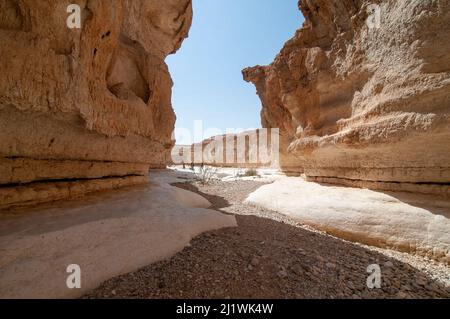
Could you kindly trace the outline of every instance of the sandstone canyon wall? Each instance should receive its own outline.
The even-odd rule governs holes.
[[[37,202],[68,197],[94,190],[145,182],[149,167],[164,167],[173,145],[171,136],[176,118],[171,105],[172,82],[165,60],[166,56],[177,51],[188,32],[192,19],[192,5],[190,0],[80,0],[76,1],[28,0],[0,0],[0,207],[30,202]],[[68,5],[75,2],[81,7],[82,24],[80,29],[69,29],[66,24]]]
[[[287,172],[304,171],[309,180],[388,190],[401,190],[450,196],[450,2],[446,0],[414,0],[408,1],[386,0],[345,0],[339,1],[317,0],[299,0],[299,6],[305,18],[304,24],[285,45],[270,66],[257,66],[243,70],[245,80],[254,83],[263,105],[261,114],[263,127],[279,127],[286,142],[282,152],[295,155],[295,162],[281,163]],[[379,9],[380,24],[376,25],[376,11],[372,11],[374,3]]]
[[[277,130],[257,129],[234,134],[226,134],[214,136],[204,140],[200,143],[196,143],[191,145],[177,145],[173,148],[172,153],[173,164],[200,165],[202,164],[221,167],[251,168],[268,167],[278,168],[280,160],[279,155],[279,148],[280,138]]]

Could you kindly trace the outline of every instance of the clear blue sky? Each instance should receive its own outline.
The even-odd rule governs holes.
[[[167,60],[174,83],[172,103],[177,116],[176,127],[194,130],[194,120],[202,120],[204,128],[218,128],[224,133],[227,128],[244,129],[261,127],[260,114],[261,104],[253,85],[243,81],[241,71],[245,66],[264,65],[271,63],[286,41],[291,38],[303,22],[303,17],[297,7],[298,0],[193,0],[194,15],[193,24],[188,37],[184,42],[180,50],[174,55],[169,56]],[[189,144],[193,141],[178,138],[177,144]]]

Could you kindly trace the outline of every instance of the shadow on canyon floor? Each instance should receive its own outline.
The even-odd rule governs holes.
[[[261,186],[261,183],[247,182],[236,182],[227,185],[233,185],[234,191],[227,190],[220,182],[211,186],[196,186],[189,183],[179,183],[174,185],[201,194],[213,204],[212,208],[227,214],[235,214],[239,227],[212,231],[194,238],[190,245],[170,259],[155,263],[132,273],[117,277],[107,281],[83,298],[409,298],[450,298],[450,290],[417,267],[390,257],[370,248],[345,241],[288,222],[275,213],[241,203],[247,195]],[[368,272],[366,267],[377,263],[381,268],[381,289],[368,289],[367,284]]]

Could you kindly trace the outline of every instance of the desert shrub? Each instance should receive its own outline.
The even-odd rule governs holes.
[[[209,184],[215,177],[217,171],[218,170],[210,166],[206,166],[202,165],[201,167],[200,165],[198,172],[194,173],[196,174],[196,177],[199,182],[204,185]]]
[[[244,176],[250,177],[254,176],[258,176],[258,173],[256,169],[254,168],[250,168],[246,170]]]

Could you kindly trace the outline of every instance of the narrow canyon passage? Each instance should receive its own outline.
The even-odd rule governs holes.
[[[0,298],[450,298],[450,1],[446,0],[289,0],[200,0],[93,0],[67,5],[66,1],[42,0],[0,0],[0,277]],[[193,139],[177,139],[176,128],[191,128],[194,121]],[[205,122],[204,128],[221,131],[195,135],[197,118]]]
[[[236,216],[238,227],[208,232],[197,237],[181,252],[169,259],[152,264],[137,271],[108,280],[82,298],[431,298],[450,298],[449,267],[414,256],[348,242],[309,228],[285,216],[243,203],[246,196],[266,183],[259,181],[241,181],[231,182],[215,181],[206,186],[196,182],[176,183],[177,187],[196,192],[210,201],[213,209]],[[368,289],[367,284],[367,266],[378,263],[382,268],[382,289]]]

